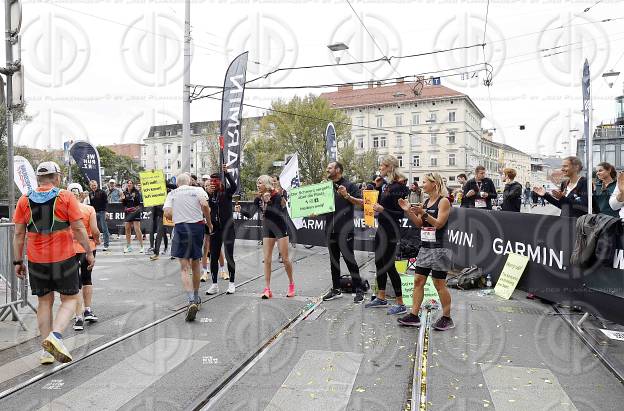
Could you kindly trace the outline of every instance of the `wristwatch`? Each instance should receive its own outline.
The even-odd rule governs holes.
[[[15,260],[12,262],[14,266],[23,265],[23,260]]]
[[[429,216],[429,215],[426,211],[422,216],[422,221],[425,221]]]

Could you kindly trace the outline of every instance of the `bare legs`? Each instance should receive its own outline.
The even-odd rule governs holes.
[[[288,250],[289,244],[289,237],[284,237],[278,240],[274,238],[263,238],[264,271],[266,288],[270,289],[271,269],[272,251],[277,241],[278,249],[282,257],[282,259],[290,284],[294,284],[293,270],[292,263],[289,258]]]

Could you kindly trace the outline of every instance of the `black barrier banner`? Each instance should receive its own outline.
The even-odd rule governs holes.
[[[227,70],[224,82],[222,100],[222,108],[220,134],[221,156],[221,162],[226,164],[229,172],[235,180],[237,184],[237,195],[241,189],[240,178],[241,136],[241,127],[242,109],[246,78],[246,72],[248,56],[248,52],[244,52],[235,58],[230,65]]]
[[[94,180],[98,182],[98,186],[101,187],[100,164],[99,153],[91,144],[85,141],[76,141],[70,148],[70,153],[86,180],[89,181]]]

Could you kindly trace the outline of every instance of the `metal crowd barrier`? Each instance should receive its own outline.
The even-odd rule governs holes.
[[[0,299],[0,321],[4,321],[12,313],[12,320],[20,322],[22,328],[27,332],[27,328],[22,319],[18,311],[19,307],[29,306],[34,309],[28,301],[28,278],[23,279],[18,279],[15,274],[14,268],[12,263],[13,259],[13,246],[14,224],[10,223],[0,223],[0,290],[4,295],[4,304]]]

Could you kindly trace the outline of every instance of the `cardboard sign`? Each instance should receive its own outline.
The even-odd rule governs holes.
[[[377,203],[379,192],[376,190],[364,190],[363,194],[364,204],[364,218],[365,224],[369,227],[374,227],[375,220],[374,215],[373,204]]]
[[[140,172],[139,175],[141,183],[141,192],[143,197],[144,207],[152,207],[158,205],[163,205],[166,199],[167,195],[165,178],[162,170],[157,170],[155,171],[148,171]]]
[[[334,212],[334,193],[333,182],[329,181],[327,182],[294,188],[290,189],[290,206],[292,218],[303,217],[307,217],[311,215],[319,215]]]
[[[403,301],[406,306],[412,306],[413,302],[413,292],[415,275],[407,274],[408,260],[395,261],[395,266],[397,270],[401,275],[402,293]],[[439,304],[439,297],[431,276],[428,276],[425,285],[424,290],[423,305],[432,303],[435,304]]]
[[[518,255],[520,254],[510,253],[503,268],[500,276],[495,287],[495,294],[504,299],[509,299],[516,287],[524,271],[529,260],[528,256]]]

